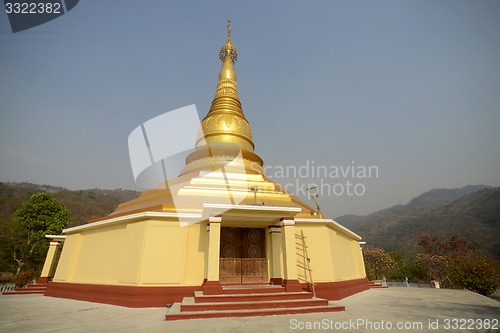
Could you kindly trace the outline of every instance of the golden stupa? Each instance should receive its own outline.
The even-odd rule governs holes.
[[[219,54],[222,65],[214,98],[206,117],[202,120],[194,151],[187,156],[185,167],[178,176],[142,193],[139,198],[119,205],[113,213],[84,225],[64,230],[65,242],[55,274],[51,273],[49,286],[46,295],[130,306],[161,306],[178,301],[198,290],[206,294],[222,293],[224,284],[258,283],[282,285],[287,292],[301,291],[311,284],[301,273],[296,245],[296,235],[306,234],[311,268],[314,272],[316,294],[327,299],[339,299],[368,288],[359,241],[360,237],[332,220],[323,217],[319,212],[289,193],[265,175],[262,159],[255,153],[251,127],[244,115],[238,93],[234,65],[237,59],[236,49],[231,40],[231,32],[229,24],[227,39]]]

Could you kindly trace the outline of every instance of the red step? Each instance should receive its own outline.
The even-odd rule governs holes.
[[[27,290],[29,291],[24,290],[20,289],[22,290],[11,291],[7,291],[2,293],[2,295],[15,295],[32,294],[44,294],[45,292],[45,290],[33,291],[35,290]]]
[[[285,287],[278,285],[270,285],[223,285],[223,294],[246,294],[267,293],[280,293],[285,292]]]
[[[294,300],[303,299],[311,299],[313,295],[309,292],[303,292],[261,293],[263,292],[258,293],[232,294],[210,295],[203,295],[202,292],[195,292],[195,302],[198,303],[230,302],[257,302],[278,300],[289,299],[296,299]]]
[[[379,284],[372,284],[368,286],[370,287],[368,288],[373,289],[388,288],[388,286],[383,286]]]
[[[388,288],[388,286],[383,286],[381,283],[377,282],[370,281],[369,284],[369,288],[372,289],[384,288]]]
[[[318,299],[284,300],[252,302],[228,302],[206,303],[195,303],[193,298],[185,298],[180,306],[182,312],[187,311],[198,311],[221,310],[245,310],[256,309],[279,308],[295,308],[309,306],[328,306],[328,301],[324,299],[316,298]]]
[[[44,290],[48,287],[47,286],[31,285],[23,288],[17,288],[14,290],[19,291],[37,291]]]
[[[34,294],[44,294],[47,287],[47,284],[33,284],[23,288],[17,288],[13,291],[7,291],[2,293],[2,295],[13,295]]]
[[[346,311],[344,306],[322,306],[308,307],[286,308],[263,309],[245,310],[233,310],[211,311],[189,312],[180,312],[180,303],[175,303],[169,310],[165,317],[168,320],[182,320],[191,319],[214,318],[240,317],[259,316],[279,315],[294,314],[313,313],[336,312]]]

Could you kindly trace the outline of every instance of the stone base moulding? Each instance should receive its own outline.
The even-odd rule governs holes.
[[[46,277],[40,277],[36,280],[36,284],[46,284],[52,280],[52,278]]]
[[[196,291],[201,291],[201,286],[183,286],[161,287],[134,286],[105,285],[56,282],[49,282],[45,295],[46,296],[79,300],[93,302],[136,308],[153,307],[164,307],[169,304],[182,301],[183,297],[191,295]]]
[[[205,295],[213,295],[222,294],[223,289],[221,284],[220,281],[210,281],[204,280],[202,287],[202,289],[201,289]]]
[[[331,282],[321,282],[315,283],[316,296],[322,298],[330,300],[340,300],[347,297],[352,295],[369,289],[369,282],[368,278],[358,278],[360,279],[347,280],[343,281]],[[307,289],[307,285],[303,284],[304,289]]]
[[[272,285],[282,285],[283,283],[283,278],[270,278],[270,280],[269,284]]]
[[[300,292],[304,289],[303,288],[301,284],[298,280],[283,280],[283,287],[285,287],[286,292]]]
[[[55,282],[48,282],[47,290],[45,292],[45,296],[65,298],[93,302],[123,306],[134,308],[153,307],[164,307],[169,304],[182,301],[184,297],[192,297],[195,291],[203,291],[203,295],[218,295],[223,294],[223,288],[219,281],[204,281],[201,286],[182,286],[160,287],[108,285]],[[369,283],[368,278],[357,279],[334,282],[321,282],[315,283],[316,297],[332,300],[339,300],[352,295],[369,289]],[[282,284],[285,288],[285,292],[299,292],[309,290],[308,285],[297,280],[283,280]],[[276,279],[275,284],[279,284]]]

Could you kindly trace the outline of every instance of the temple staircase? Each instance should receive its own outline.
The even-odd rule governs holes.
[[[369,284],[369,288],[372,289],[378,289],[383,288],[381,289],[388,288],[387,284],[384,285],[382,282],[378,281],[370,281]]]
[[[238,285],[224,285],[222,293],[215,295],[205,295],[200,291],[194,293],[194,297],[185,297],[181,303],[174,303],[166,315],[166,320],[196,319],[203,318],[242,317],[253,316],[266,316],[270,315],[344,311],[346,307],[329,305],[328,300],[320,298],[314,297],[312,293],[307,291],[295,292],[286,292],[284,287],[278,285],[258,284],[247,285],[247,284]]]
[[[14,295],[35,294],[44,294],[47,287],[47,283],[36,283],[29,285],[27,287],[19,288],[14,289],[16,290],[2,292],[2,295]]]

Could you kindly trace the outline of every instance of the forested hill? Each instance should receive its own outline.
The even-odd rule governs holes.
[[[87,223],[89,220],[105,216],[111,213],[119,204],[138,197],[140,192],[135,191],[118,189],[114,190],[90,189],[86,190],[69,190],[64,188],[45,185],[39,185],[28,183],[0,183],[0,224],[5,224],[10,221],[14,211],[21,207],[22,203],[26,201],[31,195],[36,193],[45,192],[49,194],[59,201],[66,205],[71,215],[71,222],[70,226],[75,226]]]
[[[452,235],[467,240],[495,257],[500,259],[500,188],[493,188],[481,185],[452,189],[437,189],[429,191],[415,198],[405,205],[399,205],[364,216],[349,215],[336,218],[336,221],[344,225],[362,236],[367,243],[392,251],[396,251],[409,255],[415,255],[419,250],[418,241],[421,235],[434,234],[447,241]],[[93,189],[85,190],[70,190],[59,187],[26,183],[0,183],[0,226],[6,226],[11,220],[13,212],[20,207],[32,194],[46,192],[67,206],[71,216],[71,226],[85,224],[90,220],[108,215],[121,203],[138,197],[140,192],[120,189],[112,190]]]
[[[466,240],[496,258],[500,258],[500,188],[493,188],[485,186],[468,186],[460,189],[438,189],[427,192],[415,198],[405,205],[400,205],[365,216],[343,216],[336,219],[339,223],[343,224],[361,236],[368,243],[386,250],[399,252],[411,256],[421,250],[418,245],[419,238],[424,235],[436,235],[445,242],[453,236]]]

